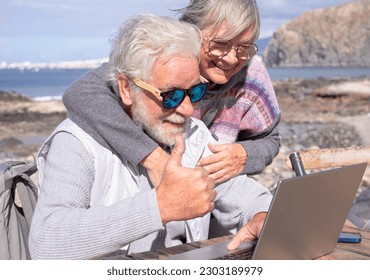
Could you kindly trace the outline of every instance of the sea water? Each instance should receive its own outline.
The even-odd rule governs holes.
[[[73,81],[77,79],[90,70],[91,69],[51,69],[29,70],[8,69],[4,70],[0,70],[0,91],[14,91],[25,95],[32,98],[41,100],[43,99],[47,100],[54,99],[60,99],[64,92]]]
[[[39,100],[60,99],[64,92],[72,82],[91,70],[89,69],[70,69],[66,70],[62,69],[48,69],[32,70],[4,69],[0,71],[0,91],[14,91],[35,99]],[[370,68],[268,68],[268,71],[272,80],[278,80],[292,78],[296,78],[313,79],[321,77],[329,78],[334,77],[349,77],[370,76]]]

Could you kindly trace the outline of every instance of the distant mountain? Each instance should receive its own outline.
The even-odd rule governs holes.
[[[335,7],[321,9],[310,11],[291,21],[281,26],[273,35],[264,53],[263,58],[266,65],[271,67],[275,66],[288,67],[311,66],[325,66],[329,67],[336,66],[370,67],[370,0],[359,0],[350,3]]]
[[[25,70],[56,69],[90,69],[95,68],[99,66],[104,62],[108,61],[108,58],[102,58],[100,59],[83,60],[77,61],[66,61],[51,63],[36,63],[26,62],[12,63],[0,62],[0,69],[16,69]]]

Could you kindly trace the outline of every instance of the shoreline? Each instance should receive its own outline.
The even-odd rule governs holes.
[[[370,78],[342,78],[292,79],[273,81],[273,83],[282,113],[280,128],[282,140],[282,144],[280,152],[271,165],[267,167],[263,173],[253,177],[271,190],[277,180],[294,176],[293,172],[285,166],[285,158],[292,152],[303,149],[322,148],[334,148],[363,145],[370,145]],[[0,90],[0,160],[24,160],[29,161],[33,160],[32,154],[37,152],[41,144],[61,121],[66,117],[66,110],[61,100],[34,100],[17,93],[5,93]],[[369,169],[363,181],[363,187],[370,187]],[[346,89],[350,83],[350,90]]]
[[[0,90],[13,91],[22,93],[41,101],[45,99],[60,99],[66,87],[76,79],[93,69],[89,68],[75,68],[71,69],[59,68],[41,68],[39,69],[0,69]],[[300,79],[313,80],[322,78],[325,79],[358,79],[369,78],[370,67],[316,67],[271,67],[267,68],[269,75],[273,82],[286,81],[290,79]],[[45,75],[51,75],[49,80],[44,79]],[[51,90],[54,94],[50,95]],[[55,94],[60,96],[56,97]]]

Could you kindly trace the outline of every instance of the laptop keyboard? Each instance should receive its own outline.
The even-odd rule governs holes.
[[[253,254],[253,250],[247,250],[249,251],[245,251],[237,253],[233,253],[217,258],[217,260],[248,260],[252,259]]]
[[[254,251],[254,247],[256,243],[256,241],[243,242],[238,249],[231,251],[227,250],[227,244],[231,241],[227,240],[215,244],[203,247],[185,252],[171,255],[165,259],[180,260],[216,260],[218,259],[225,260],[229,259],[234,260],[238,260],[251,259]]]

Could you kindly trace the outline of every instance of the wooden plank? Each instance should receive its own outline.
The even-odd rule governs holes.
[[[147,252],[132,254],[131,257],[132,259],[137,260],[155,260],[159,259],[160,255],[158,252],[154,251],[147,251]]]
[[[369,257],[360,253],[348,251],[338,248],[335,251],[329,254],[322,257],[318,258],[318,260],[369,260]]]
[[[303,163],[305,169],[315,169],[337,167],[356,164],[366,162],[370,165],[370,146],[359,146],[357,147],[340,148],[332,149],[317,149],[303,150],[299,151],[299,154]],[[289,157],[285,161],[287,166],[292,169],[292,166]]]
[[[362,237],[362,241],[358,244],[342,243],[338,243],[334,251],[327,255],[317,258],[320,260],[370,260],[370,231],[359,229],[351,225],[348,225],[347,221],[343,228],[343,231],[354,232],[360,232]]]

